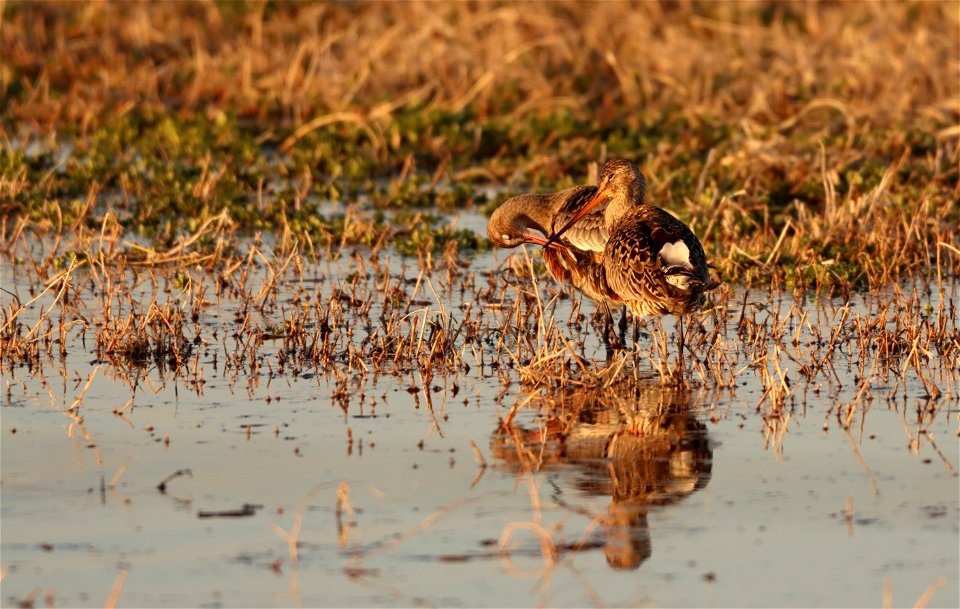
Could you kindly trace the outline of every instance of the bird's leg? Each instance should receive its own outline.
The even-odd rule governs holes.
[[[679,324],[678,347],[679,358],[677,375],[676,380],[678,386],[681,382],[685,368],[684,361],[684,344],[685,338],[683,320],[683,315],[678,316]]]
[[[628,307],[624,307],[621,318],[619,324],[619,336],[621,341],[625,346],[626,342],[627,318],[627,311]]]
[[[603,321],[604,326],[603,333],[603,338],[605,349],[606,360],[609,361],[613,358],[613,351],[614,347],[611,343],[612,327],[612,315],[608,304],[604,302],[601,304],[604,318]]]
[[[602,306],[603,311],[604,335],[608,341],[612,333],[612,313],[607,303],[603,303]]]
[[[623,344],[615,332],[613,326],[613,315],[608,304],[604,302],[601,306],[604,318],[603,323],[604,325],[603,334],[604,343],[609,355],[613,349],[622,348]]]
[[[602,331],[601,333],[604,345],[609,351],[609,322],[610,316],[609,309],[606,303],[600,303],[598,310],[602,317],[600,322],[602,325]],[[596,318],[594,318],[594,322],[596,323]]]

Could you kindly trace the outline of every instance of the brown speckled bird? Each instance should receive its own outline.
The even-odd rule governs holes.
[[[592,277],[597,283],[592,289],[610,293],[629,307],[638,316],[673,314],[679,316],[699,310],[705,301],[705,292],[720,284],[710,276],[702,244],[687,226],[664,210],[647,204],[644,199],[646,180],[635,164],[626,159],[615,158],[604,164],[596,193],[565,225],[543,244],[547,250],[564,240],[568,231],[574,230],[581,220],[594,217],[600,205],[605,202],[604,221],[608,236],[600,262],[603,269],[602,278]]]

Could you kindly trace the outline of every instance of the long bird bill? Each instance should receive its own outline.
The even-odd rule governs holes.
[[[559,243],[553,242],[536,233],[525,231],[523,234],[524,242],[540,245],[546,248],[552,247],[556,249],[565,249],[563,245]]]
[[[545,248],[554,245],[557,240],[569,229],[585,216],[595,207],[602,202],[609,198],[605,191],[598,191],[596,195],[569,221],[560,230],[555,232],[544,244]]]

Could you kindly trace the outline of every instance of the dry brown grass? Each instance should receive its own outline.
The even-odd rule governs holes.
[[[182,190],[189,190],[187,214],[201,222],[216,220],[249,230],[251,207],[314,253],[336,254],[352,242],[378,248],[415,229],[419,216],[410,217],[406,229],[379,227],[366,212],[347,212],[336,235],[292,215],[311,199],[341,198],[354,202],[343,190],[377,190],[369,175],[390,176],[386,205],[405,196],[434,198],[437,185],[481,180],[525,189],[565,185],[585,175],[586,163],[614,153],[635,157],[650,177],[650,198],[688,220],[727,279],[750,281],[772,277],[807,289],[878,285],[930,270],[938,258],[953,273],[958,259],[941,249],[959,241],[957,199],[960,194],[960,18],[949,2],[903,3],[538,3],[527,5],[400,3],[319,4],[281,3],[7,3],[3,7],[0,91],[8,100],[0,124],[0,140],[55,150],[72,141],[79,168],[69,159],[51,167],[11,161],[0,182],[10,220],[3,229],[55,232],[120,223],[128,233],[144,221],[173,224],[163,237],[170,241],[198,227],[156,217],[151,205],[168,185],[151,186],[152,173],[134,169],[137,154],[166,155],[190,177],[168,194],[184,206]],[[193,144],[162,116],[217,125],[234,116],[239,129],[253,133],[257,152],[217,151],[217,141]],[[102,168],[92,148],[122,120],[127,127],[181,142],[188,150],[122,148],[120,166]],[[263,181],[231,186],[240,155],[243,164],[276,163],[268,175],[296,192],[293,200],[264,191]],[[75,178],[85,184],[79,201],[70,196]],[[416,241],[417,247],[444,245],[440,238]],[[138,252],[152,263],[157,253]]]
[[[5,8],[3,92],[16,94],[8,115],[55,129],[64,122],[91,128],[101,117],[144,103],[164,111],[225,110],[260,119],[274,115],[298,126],[326,115],[332,120],[364,122],[384,144],[390,135],[375,128],[399,108],[426,103],[453,113],[470,107],[481,113],[522,115],[559,107],[594,114],[600,126],[614,117],[638,122],[675,105],[692,124],[716,119],[785,132],[812,127],[843,136],[849,146],[861,130],[956,122],[958,84],[957,14],[950,3],[727,3],[700,5],[688,2],[506,5],[451,3],[361,3],[357,4],[91,3],[8,3]],[[784,171],[795,170],[793,159],[768,158],[769,147],[752,155],[753,164],[780,163]]]

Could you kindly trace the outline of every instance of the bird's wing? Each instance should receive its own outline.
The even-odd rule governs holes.
[[[578,249],[589,252],[603,252],[608,236],[604,216],[606,204],[602,204],[574,225],[564,233],[560,240]],[[593,199],[597,192],[597,187],[585,185],[567,189],[554,194],[556,214],[554,216],[552,229],[554,233],[567,224],[580,209]]]
[[[632,213],[619,223],[604,252],[604,264],[609,285],[625,301],[645,302],[647,312],[663,314],[675,309],[674,302],[698,298],[709,278],[702,246],[687,226],[661,209],[645,206]]]
[[[619,303],[620,299],[610,288],[605,277],[603,266],[594,259],[595,253],[587,252],[567,247],[546,248],[543,253],[547,268],[551,275],[563,284],[572,286],[581,291],[589,298],[595,301],[612,304]]]
[[[699,240],[685,224],[664,210],[650,206],[646,212],[651,219],[648,223],[652,225],[652,235],[654,242],[654,251],[658,251],[660,260],[666,274],[673,272],[683,272],[701,283],[706,283],[710,277],[705,253]]]
[[[669,285],[665,281],[663,270],[658,256],[653,252],[654,240],[649,226],[639,222],[619,223],[612,237],[608,242],[604,252],[604,265],[608,283],[621,299],[627,302],[644,302],[653,305],[666,302],[670,295]]]

